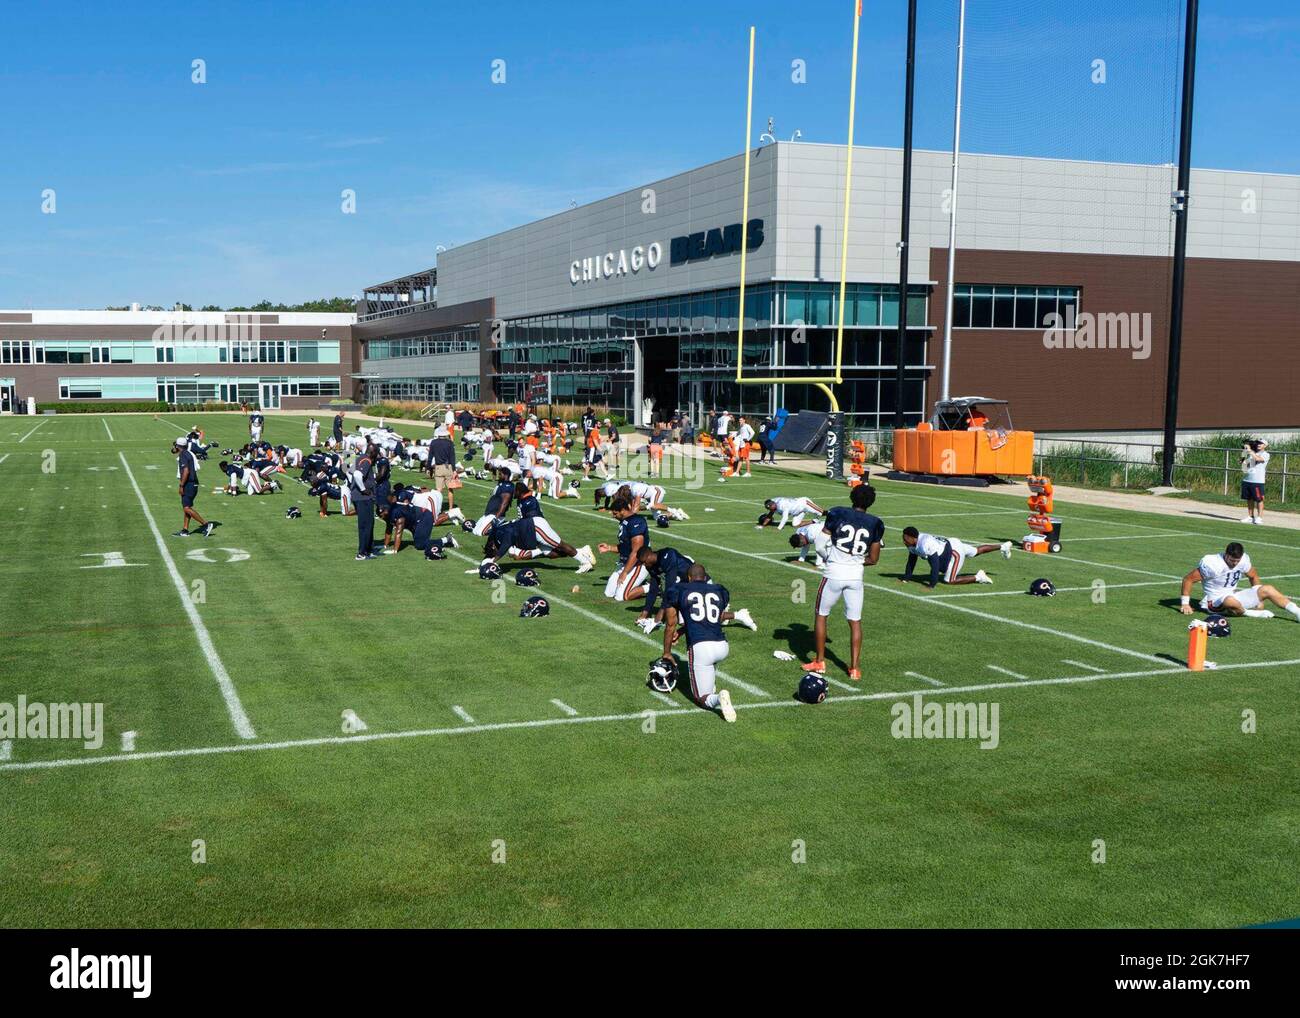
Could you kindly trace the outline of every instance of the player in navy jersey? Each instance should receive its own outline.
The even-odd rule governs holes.
[[[737,617],[728,608],[730,596],[726,588],[711,582],[702,564],[694,563],[689,568],[685,582],[675,585],[665,598],[666,625],[663,648],[665,660],[672,663],[672,646],[682,629],[686,638],[690,697],[699,707],[718,712],[729,724],[737,719],[728,690],[716,688],[716,665],[728,656],[729,647],[722,629],[723,623]]]
[[[649,582],[646,603],[636,623],[647,635],[662,623],[665,609],[656,609],[661,591],[666,605],[670,594],[679,583],[684,582],[693,560],[672,548],[656,550],[644,545],[637,554],[639,564],[646,570]]]
[[[823,560],[822,577],[815,600],[815,659],[803,666],[803,670],[820,674],[825,672],[825,648],[828,616],[833,605],[842,598],[851,636],[851,659],[849,676],[852,681],[860,681],[861,625],[864,565],[875,565],[879,557],[884,530],[883,521],[866,511],[874,503],[876,492],[871,485],[864,483],[853,487],[851,494],[852,508],[838,507],[830,509],[814,547]]]
[[[606,597],[619,601],[636,601],[648,594],[649,580],[648,573],[638,560],[640,549],[651,546],[646,518],[638,514],[636,500],[628,497],[626,493],[620,492],[611,504],[610,510],[613,517],[619,521],[619,531],[616,545],[600,543],[597,550],[602,553],[617,552],[620,567],[612,572],[604,591]]]
[[[432,535],[437,518],[431,509],[408,501],[399,501],[397,495],[391,493],[387,500],[379,505],[378,513],[392,528],[392,554],[400,551],[403,533],[409,531],[412,535],[415,548],[424,552],[427,559],[434,559],[446,547],[457,548],[458,544],[453,536],[435,539]]]
[[[182,529],[173,535],[180,537],[191,536],[188,528],[191,518],[201,527],[200,533],[205,537],[209,536],[216,524],[205,521],[194,507],[194,502],[199,490],[198,475],[199,469],[192,450],[187,440],[179,438],[173,443],[172,451],[178,458],[177,479],[183,514]]]
[[[498,483],[488,500],[484,515],[477,520],[472,532],[478,536],[486,536],[489,530],[499,521],[504,520],[506,514],[515,497],[516,485],[507,469],[497,470]]]
[[[525,482],[515,482],[515,501],[520,517],[526,519],[545,516],[539,500],[536,495]]]
[[[585,573],[594,568],[595,559],[588,545],[578,549],[562,540],[547,520],[540,516],[517,519],[509,522],[499,521],[488,531],[484,552],[484,561],[498,561],[506,555],[521,559],[573,557],[579,562],[578,573]]]

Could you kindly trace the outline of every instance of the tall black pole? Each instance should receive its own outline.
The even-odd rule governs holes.
[[[913,121],[917,6],[917,0],[909,0],[907,49],[902,191],[901,228],[899,249],[900,267],[898,342],[895,382],[896,396],[894,425],[897,430],[905,427],[904,386],[906,347],[908,276],[910,232],[910,202],[913,149],[912,137]]]
[[[1179,160],[1176,193],[1174,197],[1175,232],[1171,297],[1169,343],[1163,444],[1162,481],[1164,486],[1172,486],[1175,454],[1184,295],[1187,230],[1190,199],[1189,187],[1190,181],[1195,67],[1198,9],[1198,0],[1187,0],[1183,68]]]

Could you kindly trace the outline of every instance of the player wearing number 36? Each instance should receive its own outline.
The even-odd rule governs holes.
[[[883,521],[866,511],[875,502],[876,490],[864,482],[851,490],[852,508],[836,507],[827,513],[822,532],[815,537],[814,547],[823,561],[822,577],[815,600],[815,659],[803,666],[804,670],[821,674],[825,672],[825,648],[828,616],[835,603],[842,599],[851,637],[851,658],[849,677],[854,681],[860,681],[861,622],[864,586],[863,579],[865,565],[875,565],[879,557],[884,529]]]

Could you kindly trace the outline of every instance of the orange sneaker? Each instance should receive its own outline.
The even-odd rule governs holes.
[[[824,673],[825,669],[825,665],[824,661],[819,661],[815,660],[813,661],[802,665],[802,669],[806,672]]]
[[[861,680],[861,673],[859,669],[851,669],[848,674],[851,681],[858,682]]]

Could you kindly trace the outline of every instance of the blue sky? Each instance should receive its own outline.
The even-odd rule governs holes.
[[[364,285],[435,263],[435,245],[460,243],[741,151],[747,25],[758,26],[754,141],[772,115],[778,137],[841,142],[846,131],[852,0],[786,2],[707,0],[421,3],[73,3],[8,5],[0,78],[7,116],[0,166],[0,307],[93,307],[131,302],[224,305],[354,294]],[[963,150],[1161,163],[1175,158],[1181,0],[970,0]],[[1300,174],[1300,5],[1293,0],[1202,0],[1194,163],[1203,166]],[[873,146],[901,143],[904,0],[864,0],[856,140]],[[950,146],[956,0],[921,0],[916,144],[934,148]],[[191,61],[206,60],[207,84],[191,83]],[[1092,60],[1106,60],[1106,84],[1090,82]],[[356,192],[356,214],[339,211],[344,187]],[[57,213],[41,214],[42,191],[54,189]],[[505,60],[506,82],[492,84],[492,61]],[[806,84],[790,80],[795,59],[806,61]]]

